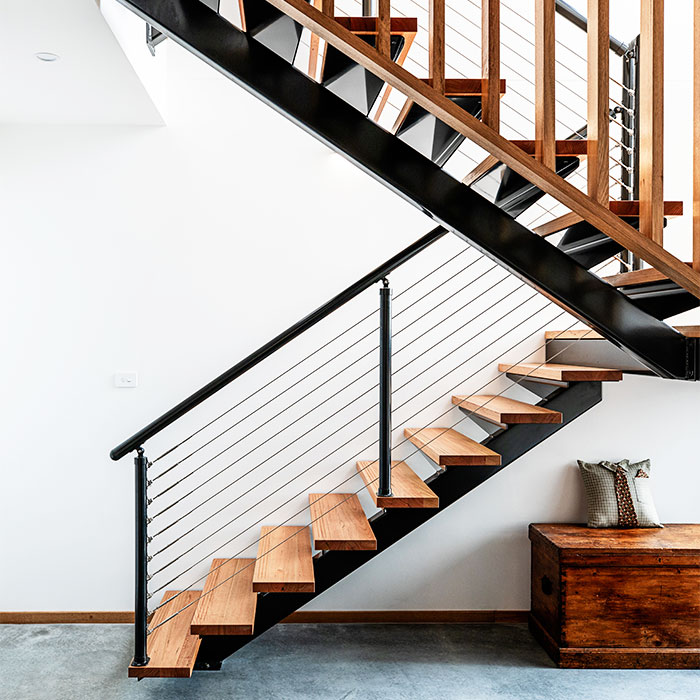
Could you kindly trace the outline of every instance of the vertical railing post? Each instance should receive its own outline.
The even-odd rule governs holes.
[[[588,21],[587,30],[588,52],[588,81],[587,150],[588,195],[603,206],[609,207],[609,51],[609,0],[588,0]]]
[[[640,116],[640,159],[639,164],[640,186],[640,233],[663,246],[663,174],[664,76],[664,0],[641,0],[640,65],[640,93],[638,97]]]
[[[135,465],[135,634],[134,657],[131,666],[146,666],[150,660],[147,654],[147,559],[147,471],[148,463],[143,447],[139,447],[134,461]]]
[[[391,319],[391,291],[388,280],[384,278],[380,292],[380,388],[379,445],[379,480],[377,496],[382,497],[388,497],[392,495],[391,488],[391,435],[392,431],[391,414],[392,392],[392,342]]]
[[[555,23],[556,9],[555,0],[535,0],[535,157],[546,166],[554,170],[556,166],[555,112]]]
[[[388,58],[391,56],[391,0],[378,0],[377,23],[377,41],[376,46],[379,53]]]

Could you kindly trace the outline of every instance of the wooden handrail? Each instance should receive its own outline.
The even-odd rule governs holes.
[[[588,195],[602,205],[607,205],[609,198],[609,0],[588,0],[588,74],[587,79],[588,87],[587,162],[588,174]]]
[[[482,76],[487,82],[486,90],[482,95],[482,121],[496,131],[500,131],[500,0],[482,0]]]
[[[650,239],[645,237],[606,208],[592,199],[479,120],[473,117],[425,82],[380,54],[374,49],[303,0],[267,0],[273,5],[343,52],[452,128],[472,141],[617,242],[656,268],[700,299],[700,275]]]
[[[638,98],[640,118],[639,140],[640,142],[639,171],[640,232],[658,244],[663,246],[663,167],[664,53],[664,0],[641,0],[640,63],[640,94]]]
[[[556,9],[555,0],[535,0],[535,134],[536,148],[535,157],[547,167],[555,171],[556,164],[555,137],[555,50],[556,46],[555,35],[555,27]]]

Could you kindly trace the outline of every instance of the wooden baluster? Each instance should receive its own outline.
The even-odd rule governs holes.
[[[640,194],[640,232],[657,243],[663,246],[663,170],[664,74],[664,0],[641,0],[640,65],[640,93],[638,100],[640,115],[640,160],[639,164]]]
[[[588,142],[587,151],[588,195],[605,206],[609,206],[609,0],[588,0],[588,121],[587,136]]]
[[[391,50],[391,0],[378,0],[378,18],[377,22],[378,26],[377,44],[377,48],[380,54],[390,58]]]
[[[482,77],[486,83],[482,95],[482,121],[493,129],[498,131],[500,127],[500,0],[482,0]]]
[[[693,146],[694,150],[693,163],[693,269],[700,272],[700,3],[694,2],[694,93],[693,101],[694,123]]]
[[[445,0],[429,0],[429,76],[432,87],[444,95],[445,89]]]
[[[556,169],[555,116],[555,0],[535,0],[535,124],[536,158],[549,168]]]
[[[320,39],[316,34],[311,33],[309,41],[310,42],[309,55],[309,61],[308,74],[315,79],[317,75],[318,67],[318,58]],[[322,0],[313,0],[312,5],[317,9],[322,9]]]
[[[321,11],[325,14],[332,17],[334,16],[335,9],[334,8],[334,0],[321,0]]]

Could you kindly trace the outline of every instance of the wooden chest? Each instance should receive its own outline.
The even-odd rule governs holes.
[[[662,529],[600,530],[565,524],[532,524],[529,532],[532,560],[530,630],[560,667],[595,668],[700,668],[700,525],[671,524]]]

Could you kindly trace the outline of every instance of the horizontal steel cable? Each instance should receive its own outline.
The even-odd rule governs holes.
[[[242,569],[238,571],[226,579],[220,582],[217,586],[213,587],[208,591],[170,616],[154,627],[149,632],[154,630],[158,627],[165,623],[187,608],[191,605],[197,603],[205,595],[207,595],[220,585],[222,585],[232,578],[237,575],[248,566],[252,565],[259,559],[265,556],[278,547],[304,530],[309,528],[314,522],[323,517],[347,500],[352,497],[365,490],[368,484],[364,484],[361,488],[354,492],[348,495],[348,497],[342,501],[338,503],[327,511],[313,519],[311,521],[309,524],[302,527],[294,533],[273,547],[268,550],[262,555],[255,558],[251,564],[247,565]],[[540,367],[549,362],[557,356],[573,345],[573,343],[577,342],[588,334],[588,331],[584,336],[580,336],[566,346],[552,357],[541,363],[535,367],[529,372],[527,374],[516,380],[513,380],[513,384],[519,384],[524,381],[534,372]],[[455,423],[451,426],[445,429],[433,438],[424,443],[423,447],[437,439],[446,432],[452,429],[457,425],[472,415],[476,411],[472,410],[468,410],[464,409],[465,415],[461,418]],[[266,536],[270,534],[293,518],[302,513],[306,511],[309,506],[305,506],[305,508],[291,516],[280,525],[275,526]],[[179,596],[182,592],[179,592],[165,601],[161,602],[151,613],[170,602]],[[225,564],[223,564],[209,572],[195,581],[189,586],[183,590],[188,590],[192,585],[205,578],[211,573]],[[230,558],[234,558],[248,549],[248,548],[261,541],[262,537],[259,537],[257,541],[252,543],[232,557]],[[501,376],[502,376],[508,372],[508,370],[498,372],[500,373],[481,388],[484,388]],[[353,475],[336,486],[333,491],[328,492],[325,495],[332,493],[338,488],[348,481],[356,476],[354,473]],[[504,393],[504,392],[511,387],[507,387],[500,392],[492,397],[489,401],[484,404],[485,405],[491,401]],[[575,322],[565,330],[554,336],[554,340],[555,339],[575,325],[576,325],[577,321],[573,321]],[[557,318],[562,315],[569,312],[559,312],[556,317],[546,323],[542,328],[552,322]],[[449,414],[453,409],[451,408],[433,420],[436,420],[443,416]],[[422,450],[422,448],[417,448],[404,459],[405,459]],[[533,354],[536,350],[529,353],[522,359],[525,359]],[[372,464],[376,464],[377,460],[375,460],[369,464],[368,467],[363,468],[363,470],[367,468]],[[408,441],[407,439],[402,440],[397,447],[404,443]],[[373,483],[379,480],[376,478],[368,483]],[[518,347],[516,346],[525,341],[523,340],[514,346],[512,347]],[[225,543],[215,551],[226,545],[228,543]],[[516,365],[510,365],[509,369],[511,369]],[[427,425],[420,429],[420,430],[424,430]],[[153,592],[157,592],[163,588],[161,588]],[[303,491],[296,495],[301,495]],[[256,523],[262,522],[262,519]],[[532,335],[538,331],[534,331]],[[280,506],[274,510],[278,510]],[[240,536],[241,532],[236,536]],[[165,585],[170,585],[171,581],[170,583]],[[181,575],[183,574],[179,574],[178,577]],[[482,389],[476,390],[478,391]],[[314,484],[310,485],[313,486]]]
[[[328,382],[340,375],[348,368],[356,364],[378,350],[380,346],[375,346],[359,358],[355,360],[321,384],[317,386],[302,397],[286,407],[250,432],[224,449],[180,479],[165,489],[154,496],[149,500],[149,504],[161,496],[168,492],[175,486],[184,481],[199,470],[255,432],[299,403],[299,402],[313,393],[318,389],[327,386]],[[251,449],[232,463],[215,474],[181,497],[174,503],[154,515],[152,519],[160,515],[181,500],[188,496],[239,461],[243,459],[260,447],[266,442],[264,442]],[[398,336],[420,320],[425,316],[438,308],[448,301],[449,297],[432,307],[397,332],[394,337]],[[337,395],[363,378],[376,369],[377,364],[349,382],[334,394]],[[458,294],[465,290],[495,269],[499,267],[495,262],[491,267],[484,272],[479,278],[475,278],[456,292]],[[303,415],[296,418],[277,433],[278,434],[290,427],[325,403],[333,397],[329,397]],[[472,303],[473,299],[458,310],[458,311]]]
[[[243,474],[209,497],[151,537],[149,541],[166,531],[178,522],[190,515],[213,498],[219,495],[238,482],[279,454],[292,444],[302,437],[314,431],[324,423],[335,415],[349,406],[359,397],[357,397],[345,405],[333,414],[324,419],[293,441],[253,467],[248,469],[245,474]],[[268,479],[263,479],[252,487],[246,492],[227,504],[217,511],[198,523],[185,534],[188,534],[220,512],[228,507],[266,481]],[[332,436],[328,436],[292,459],[281,467],[277,469],[277,473],[279,473],[317,447]],[[461,330],[475,320],[480,317],[496,304],[500,303],[523,287],[519,287],[507,294],[496,302],[488,309],[474,317],[451,333]],[[353,419],[335,430],[337,432],[351,424],[361,416],[378,406],[378,402],[374,404],[359,414],[353,417]],[[394,357],[398,356],[401,352],[425,335],[425,332],[394,353]],[[453,313],[457,313],[473,303],[478,298],[474,298]],[[394,372],[395,375],[411,364],[415,360],[411,360]],[[359,396],[362,397],[378,387],[377,383]],[[152,556],[155,557],[175,542],[171,542]],[[449,318],[449,316],[436,324],[430,329],[426,333],[431,331]],[[216,476],[224,471],[228,468],[242,459],[244,457],[239,457],[235,462],[220,471]],[[504,281],[510,278],[505,277],[490,288],[493,289]],[[351,438],[351,441],[363,434],[367,428]],[[443,360],[451,354],[457,351],[457,348],[446,355],[442,357],[439,361]],[[449,335],[431,347],[435,347],[451,336]],[[335,453],[339,448],[325,456],[320,461]],[[376,371],[376,366],[369,371]],[[407,383],[397,388],[397,392],[403,386]],[[345,446],[344,443],[341,448]],[[178,502],[182,500],[181,497]]]
[[[319,460],[305,469],[294,477],[278,488],[273,493],[269,494],[226,523],[213,533],[214,534],[224,528],[227,527],[248,512],[262,503],[273,495],[293,482],[303,474],[308,472],[326,459],[331,455],[336,453],[340,449],[350,443],[378,423],[376,421],[365,428],[360,432],[344,443],[338,448],[329,453]],[[460,367],[467,363],[486,350],[486,348],[482,348],[447,373],[436,380],[401,404],[395,407],[394,411],[397,411],[422,393],[430,388]],[[174,582],[180,576],[193,568],[213,554],[219,549],[238,537],[242,533],[240,533],[212,551],[183,571],[179,573],[176,577],[154,591],[153,593],[156,593],[163,588],[168,586]],[[325,478],[342,466],[349,460],[344,460],[342,463],[327,473],[306,488],[309,488]],[[153,573],[152,576],[156,575],[180,559],[185,554],[183,553],[170,562]],[[374,440],[373,442],[366,446],[352,457],[349,459],[351,460],[358,456],[378,442],[378,440]],[[488,327],[492,327],[501,321],[517,309],[511,309],[494,322]],[[535,316],[547,307],[549,305],[549,301],[545,306],[541,307],[529,317],[524,321],[526,321]],[[443,357],[421,372],[424,373],[446,358]],[[522,303],[519,308],[529,301],[538,296],[538,292],[536,292]],[[470,377],[479,372],[487,368],[493,360],[490,360],[489,362],[474,373]],[[494,343],[506,336],[515,329],[510,329],[494,342]],[[469,342],[480,335],[481,331],[465,342]],[[277,508],[266,515],[263,519],[272,514],[282,506],[278,506]],[[297,497],[303,493],[303,491],[293,496],[291,500]],[[233,503],[240,499],[244,494],[243,494],[230,503]],[[520,341],[511,347],[515,347],[524,341]],[[420,411],[407,419],[408,420],[420,413]],[[544,324],[545,326],[552,321],[548,321]],[[262,483],[271,477],[267,477]],[[288,501],[281,505],[285,505],[290,501]]]
[[[150,463],[154,464],[184,444],[211,425],[232,411],[294,369],[367,320],[377,313],[373,311],[306,356],[243,399],[213,419],[183,440],[178,443],[159,456]],[[394,298],[397,299],[418,285],[458,257],[473,248],[467,244],[466,248],[460,251],[437,267],[409,286]],[[174,465],[158,477],[162,475],[178,465]]]
[[[264,408],[264,403],[222,431],[178,461],[164,472],[151,480],[151,483],[181,464],[246,420],[254,415]],[[276,394],[276,400],[313,375],[323,367],[327,366],[348,351],[377,332],[378,328],[374,327],[373,329],[329,359],[299,379],[282,391]],[[475,264],[482,260],[484,256],[478,256],[468,264],[422,296],[412,302],[397,314],[397,318],[402,314],[455,278],[469,269]],[[371,354],[374,350],[371,350],[347,365],[337,373],[320,384],[303,396],[296,400],[296,403],[306,398],[320,388],[324,386],[330,381]],[[186,479],[225,451],[224,450],[180,479],[176,484]],[[254,433],[265,423],[245,435],[225,449],[229,449]],[[290,405],[267,421],[272,420],[280,415],[290,408]],[[362,320],[376,316],[377,311],[373,311]],[[168,491],[172,485],[152,498],[154,498]],[[396,296],[395,300],[402,296],[403,292]],[[402,332],[398,330],[397,335]]]
[[[452,370],[433,382],[422,390],[398,406],[395,410],[399,410],[402,407],[407,404],[429,388],[439,381],[448,376],[455,371],[456,371],[456,369],[472,359],[482,352],[484,352],[486,348],[482,348],[482,349],[463,362],[458,365],[453,369]],[[318,480],[306,488],[309,488],[317,483],[321,480],[325,478],[329,475],[334,471],[342,466],[342,464],[341,464],[323,476]],[[492,327],[501,320],[509,315],[514,310],[511,310],[491,324],[492,325],[488,327]],[[548,304],[539,309],[533,314],[532,314],[526,319],[524,320],[526,321],[532,318],[538,314],[538,313],[546,308]],[[447,357],[448,356],[444,356],[441,359],[434,363],[429,367],[422,371],[424,372],[427,371],[433,367]],[[294,479],[292,479],[281,487],[280,487],[274,492],[267,497],[269,497],[283,488],[294,481]],[[197,562],[188,569],[178,574],[178,577],[195,566],[202,561],[208,557],[206,557],[198,562]],[[537,291],[536,293],[532,295],[526,300],[521,305],[521,307],[526,303],[537,296],[538,295]],[[470,375],[467,379],[470,378],[487,367],[489,365],[487,364],[475,372]],[[531,335],[537,332],[553,321],[554,319],[550,320],[552,321],[548,321],[544,324],[538,329],[534,331]],[[545,344],[541,346],[535,350],[529,353],[529,354],[525,356],[528,357],[533,354],[539,349],[546,346],[546,342],[545,340]],[[510,333],[512,331],[508,331],[504,334],[501,337],[495,341],[494,341],[490,344],[492,345],[496,342]],[[604,268],[607,264],[607,262],[595,269],[594,273]],[[522,342],[525,342],[523,341],[519,341],[519,342],[509,348],[506,352],[507,352],[516,347]],[[223,545],[220,546],[224,546],[235,539],[243,533],[239,533],[238,535],[234,536],[234,538],[233,538]],[[283,506],[278,506],[275,510],[263,517],[267,517],[277,510]],[[421,412],[420,410],[419,412],[408,418],[405,420],[410,420]],[[377,440],[376,439],[373,443],[362,450],[367,449],[375,444],[376,444]],[[301,473],[304,473],[314,466],[324,460],[320,460],[320,461],[313,465],[308,469]],[[253,506],[251,508],[255,507],[267,499],[263,499]],[[494,379],[486,383],[482,389],[486,386],[496,380]],[[164,585],[167,586],[174,582],[177,579],[174,579]],[[561,312],[554,318],[557,318],[565,313],[569,313],[567,312]],[[240,517],[238,515],[236,519],[235,517],[233,520],[226,524],[226,525],[230,524]],[[358,456],[362,452],[358,453],[349,459],[354,459],[354,457]],[[297,497],[303,493],[303,491],[294,496],[293,498]],[[521,285],[521,287],[517,288],[516,291],[523,288],[524,285]],[[163,587],[159,588],[153,593],[160,591],[158,590],[162,590]],[[219,549],[222,547],[220,547],[213,551],[214,554]],[[331,455],[332,454],[334,453],[331,453],[325,457],[324,458],[324,459]],[[576,322],[569,327],[570,329]],[[561,353],[557,353],[554,357],[556,357],[556,356]],[[501,373],[497,376],[500,376],[504,373]],[[349,460],[344,460],[343,465],[344,463]],[[288,500],[286,503],[281,505],[287,505],[285,504],[289,502]],[[567,346],[563,349],[565,349],[570,346]],[[480,392],[481,389],[476,390]],[[206,556],[209,556],[213,553],[210,553],[210,554]],[[376,425],[376,421],[375,423],[372,425]],[[406,443],[406,440],[402,441]],[[452,353],[448,353],[448,355],[450,354]],[[398,444],[402,444],[404,443],[400,443]],[[404,385],[401,386],[405,386],[405,383]],[[337,451],[336,449],[334,452]],[[453,391],[455,387],[454,386]],[[151,597],[150,594],[149,597]],[[496,302],[499,303],[501,302]],[[467,380],[462,380],[465,381]],[[262,521],[257,521],[260,522]],[[178,559],[180,558],[179,556]]]

